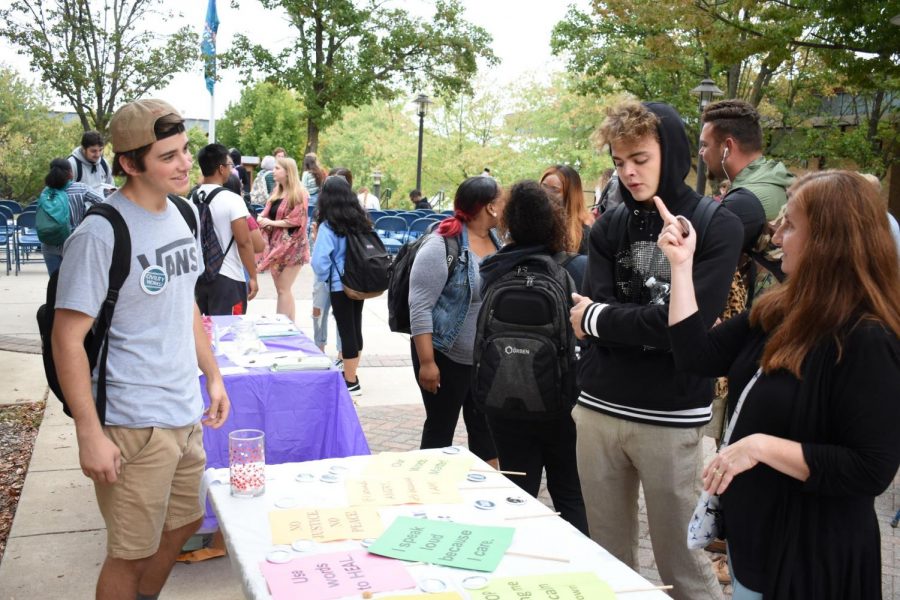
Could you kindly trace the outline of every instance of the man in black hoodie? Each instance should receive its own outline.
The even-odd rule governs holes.
[[[670,266],[655,241],[664,224],[652,201],[658,195],[672,213],[697,221],[694,214],[702,197],[684,183],[690,169],[691,153],[681,116],[668,104],[627,101],[611,109],[598,134],[601,143],[609,145],[619,178],[626,214],[616,218],[615,211],[599,220],[591,231],[583,297],[576,295],[571,319],[577,335],[589,341],[579,365],[580,396],[572,415],[577,425],[578,465],[592,538],[634,569],[638,568],[638,488],[643,485],[653,550],[662,581],[674,585],[673,596],[686,599],[722,598],[708,558],[700,550],[690,551],[686,545],[687,526],[700,491],[702,460],[702,429],[711,417],[713,381],[676,371],[667,333]],[[741,248],[742,225],[728,210],[716,210],[705,230],[694,267],[694,281],[701,314],[710,328],[723,308]]]

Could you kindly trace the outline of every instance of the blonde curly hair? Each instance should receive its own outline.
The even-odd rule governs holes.
[[[660,122],[659,117],[639,102],[633,99],[628,99],[607,108],[607,115],[601,125],[591,136],[591,141],[598,150],[615,142],[621,142],[632,143],[650,136],[659,141],[658,127]]]

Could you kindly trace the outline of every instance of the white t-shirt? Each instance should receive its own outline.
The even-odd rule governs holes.
[[[362,207],[366,210],[380,210],[380,203],[378,198],[370,193],[362,194],[358,194],[358,199]]]
[[[233,237],[232,228],[232,222],[238,219],[245,218],[249,216],[245,203],[238,195],[228,190],[223,190],[218,193],[210,204],[210,209],[216,234],[223,251],[227,248]],[[220,270],[221,274],[233,280],[241,282],[245,281],[243,266],[241,262],[236,242],[231,245]],[[208,195],[218,186],[214,184],[202,184],[198,190]]]

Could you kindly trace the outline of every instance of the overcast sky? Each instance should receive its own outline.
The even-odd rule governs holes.
[[[462,0],[468,20],[486,29],[493,37],[493,50],[502,61],[499,67],[492,69],[488,77],[501,86],[528,75],[540,77],[551,71],[563,69],[562,63],[550,55],[550,36],[553,26],[564,17],[569,4],[586,5],[588,0]],[[218,46],[220,52],[231,48],[234,33],[243,32],[253,40],[259,40],[272,50],[283,47],[292,36],[292,30],[278,13],[267,11],[255,0],[241,0],[241,9],[231,9],[229,0],[217,0],[219,17]],[[193,72],[175,75],[170,85],[151,95],[171,101],[186,117],[209,118],[210,100],[202,74],[202,67],[198,64]],[[236,71],[219,69],[221,80],[216,87],[216,116],[220,118],[228,105],[239,98],[242,84]],[[203,0],[164,0],[163,6],[181,11],[184,21],[167,23],[172,29],[185,22],[202,32],[207,2]],[[398,4],[414,13],[427,14],[430,8],[425,0],[406,0]],[[23,73],[27,72],[27,61],[8,52],[8,46],[1,45],[2,53],[11,58],[8,62]],[[38,76],[30,75],[31,81],[39,81]]]

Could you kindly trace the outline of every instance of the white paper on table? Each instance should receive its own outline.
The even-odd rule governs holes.
[[[220,367],[220,374],[223,376],[245,374],[249,372],[247,368],[240,366],[228,366],[224,367]]]
[[[267,368],[271,367],[277,362],[297,361],[306,357],[306,354],[299,350],[282,351],[258,353],[242,355],[238,354],[228,354],[228,357],[235,365],[246,368]]]
[[[331,359],[326,356],[300,356],[298,357],[278,358],[271,366],[271,371],[292,371],[315,370],[325,370],[330,369],[333,365]]]
[[[291,322],[285,323],[257,323],[255,327],[257,335],[262,338],[271,337],[282,337],[299,335],[300,332],[296,325]]]

